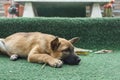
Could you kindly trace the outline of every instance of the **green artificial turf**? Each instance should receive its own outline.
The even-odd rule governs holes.
[[[30,63],[25,59],[20,59],[16,61],[10,61],[8,56],[0,55],[0,80],[120,80],[120,53],[120,18],[104,18],[100,19],[84,18],[85,19],[77,18],[19,18],[15,19],[0,19],[0,35],[1,37],[5,37],[13,33],[22,31],[23,32],[38,31],[52,34],[69,39],[73,37],[77,36],[81,38],[79,42],[75,44],[75,46],[94,50],[94,51],[102,49],[110,49],[114,51],[111,53],[105,54],[101,54],[89,53],[89,55],[85,56],[80,55],[81,61],[79,65],[75,65],[73,66],[69,65],[65,65],[64,64],[62,68],[53,68],[47,65],[43,68],[42,69],[43,64]]]
[[[117,50],[112,53],[106,54],[97,54],[91,53],[87,56],[80,56],[82,60],[80,64],[78,65],[73,66],[67,65],[63,65],[63,67],[61,68],[53,68],[47,65],[43,68],[42,67],[43,64],[28,63],[25,59],[20,59],[17,61],[10,61],[9,58],[8,58],[4,56],[0,56],[0,80],[120,80],[120,70],[119,68],[120,64],[120,60],[119,55],[120,57],[120,51],[117,51]]]

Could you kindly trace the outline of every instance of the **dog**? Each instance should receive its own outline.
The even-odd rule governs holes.
[[[3,53],[8,55],[9,57],[10,55],[10,59],[14,61],[15,60],[16,60],[20,57],[26,57],[28,61],[28,62],[39,63],[45,63],[53,67],[60,68],[58,67],[62,67],[63,63],[71,65],[75,65],[80,64],[78,63],[82,60],[79,58],[80,57],[76,55],[74,51],[74,47],[73,44],[79,40],[79,37],[76,37],[69,40],[63,39],[65,38],[60,38],[50,34],[47,34],[39,32],[17,32],[19,33],[15,33],[5,38],[1,39],[0,40],[0,51]]]

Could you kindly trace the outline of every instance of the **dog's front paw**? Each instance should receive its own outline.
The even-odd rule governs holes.
[[[62,67],[63,63],[61,60],[57,59],[52,59],[54,60],[49,61],[49,65],[53,67],[58,68]]]

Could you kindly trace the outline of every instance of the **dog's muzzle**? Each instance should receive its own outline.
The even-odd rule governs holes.
[[[74,65],[78,65],[79,64],[81,60],[78,56],[74,54],[70,54],[70,55],[63,59],[63,61],[65,64]]]

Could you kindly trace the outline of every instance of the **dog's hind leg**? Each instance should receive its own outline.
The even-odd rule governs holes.
[[[7,48],[5,44],[4,39],[0,39],[0,51],[5,53],[10,56],[10,60],[14,61],[18,59],[18,55],[17,54],[13,54],[11,55]]]
[[[10,60],[14,61],[18,59],[19,56],[16,54],[14,54],[10,56]]]

